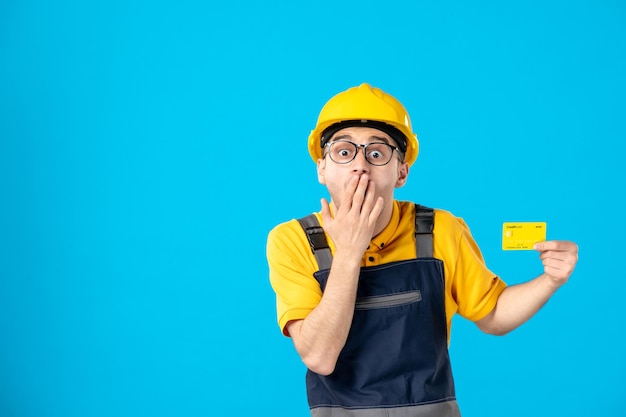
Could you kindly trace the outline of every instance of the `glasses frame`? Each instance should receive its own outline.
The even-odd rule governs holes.
[[[358,144],[351,141],[341,139],[326,143],[327,144],[323,147],[329,149],[326,151],[325,149],[325,157],[327,154],[334,163],[343,165],[352,162],[356,157],[360,149],[362,149],[365,160],[371,165],[376,166],[382,166],[387,165],[393,158],[394,150],[401,159],[399,148],[388,143],[380,141],[378,142],[373,142],[366,144]],[[330,149],[334,143],[349,143],[355,147],[355,151],[351,159],[347,161],[341,162],[335,161],[332,157]],[[392,149],[391,154],[389,158],[386,162],[381,164],[370,161],[367,155],[367,148],[371,145],[385,145]]]

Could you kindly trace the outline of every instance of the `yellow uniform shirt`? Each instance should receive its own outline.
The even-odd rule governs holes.
[[[449,340],[452,316],[456,313],[472,321],[481,320],[495,307],[498,297],[507,285],[486,267],[483,257],[465,222],[446,211],[435,210],[433,237],[433,256],[443,261],[445,284],[445,302]],[[320,302],[322,294],[320,287],[313,275],[319,268],[306,236],[296,219],[278,225],[270,231],[267,243],[267,255],[270,273],[270,281],[276,295],[278,323],[283,333],[287,335],[286,326],[290,321],[304,319]],[[361,266],[372,266],[416,258],[414,229],[415,221],[415,203],[395,201],[390,222],[382,232],[373,238],[361,261]],[[327,235],[328,244],[334,255],[334,244]],[[321,213],[315,213],[322,227]]]

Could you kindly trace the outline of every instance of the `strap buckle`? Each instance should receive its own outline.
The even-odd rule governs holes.
[[[314,252],[321,249],[330,248],[325,237],[324,231],[322,227],[311,227],[306,229],[305,229],[307,237],[312,249]]]

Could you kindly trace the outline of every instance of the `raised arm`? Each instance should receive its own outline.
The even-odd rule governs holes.
[[[496,335],[503,335],[517,328],[537,313],[555,292],[559,288],[568,281],[574,269],[578,259],[578,246],[571,241],[547,241],[536,244],[535,249],[539,252],[544,268],[544,272],[536,278],[524,283],[510,286],[503,291],[498,299],[496,306],[487,316],[475,323],[483,332]]]
[[[362,257],[373,236],[376,223],[382,211],[383,205],[382,197],[375,199],[374,183],[368,180],[368,175],[354,176],[351,183],[346,187],[341,206],[337,208],[333,219],[327,200],[322,199],[322,218],[325,232],[329,235],[336,247],[327,283],[320,303],[305,319],[289,322],[287,329],[302,360],[309,369],[319,374],[327,375],[333,372],[340,352],[345,345],[352,321]]]

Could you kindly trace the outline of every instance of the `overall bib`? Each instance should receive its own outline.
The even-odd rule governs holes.
[[[354,316],[346,344],[340,354],[334,371],[331,375],[323,376],[308,370],[306,377],[307,394],[312,417],[460,417],[456,400],[447,346],[447,331],[445,306],[443,262],[432,257],[432,240],[430,240],[430,256],[376,266],[361,268]],[[329,263],[322,260],[327,266],[314,274],[323,292],[329,274]]]

